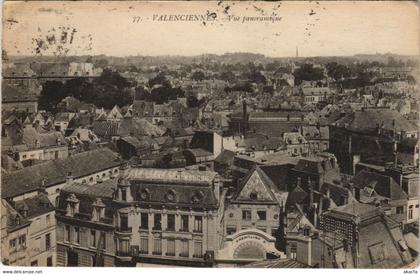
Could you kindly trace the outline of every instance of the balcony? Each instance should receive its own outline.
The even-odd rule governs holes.
[[[175,252],[166,252],[166,256],[175,256]]]
[[[132,227],[117,227],[115,231],[116,235],[125,236],[130,236],[132,233]]]
[[[189,257],[189,253],[180,253],[179,256],[180,257],[188,258]]]
[[[131,257],[132,255],[130,251],[126,251],[118,250],[116,252],[116,256],[121,257]]]
[[[205,257],[201,254],[202,255],[198,254],[194,254],[193,257],[194,258],[202,258]]]

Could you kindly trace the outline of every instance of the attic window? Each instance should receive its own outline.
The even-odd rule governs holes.
[[[140,198],[141,200],[145,200],[149,199],[150,195],[150,191],[147,188],[143,189],[140,193]]]
[[[171,190],[166,194],[166,200],[171,202],[175,200],[175,191]]]
[[[193,196],[191,200],[192,200],[193,203],[198,203],[203,200],[204,195],[202,191],[196,191]]]
[[[252,192],[249,196],[251,200],[257,200],[258,198],[258,194],[256,192]]]

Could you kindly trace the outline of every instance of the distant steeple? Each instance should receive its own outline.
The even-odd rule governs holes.
[[[299,56],[298,51],[298,47],[296,45],[296,58],[300,57]]]

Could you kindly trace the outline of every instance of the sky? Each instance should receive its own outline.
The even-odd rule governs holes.
[[[313,1],[257,2],[129,2],[84,1],[80,2],[29,1],[31,2],[5,2],[3,12],[3,47],[9,55],[94,55],[103,54],[111,56],[148,55],[180,55],[191,56],[209,53],[218,54],[229,52],[244,52],[259,53],[272,57],[282,57],[295,56],[297,46],[300,57],[317,56],[343,56],[357,54],[392,53],[410,55],[420,55],[419,44],[420,27],[418,6],[414,2],[396,1],[319,2]],[[163,15],[216,15],[215,21],[156,21]],[[243,21],[245,17],[273,18],[273,21]],[[135,16],[142,19],[135,23]],[[233,16],[237,17],[238,21],[232,20]]]

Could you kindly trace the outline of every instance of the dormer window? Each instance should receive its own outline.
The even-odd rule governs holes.
[[[121,199],[122,201],[126,201],[127,199],[127,191],[124,187],[124,189],[121,189]]]
[[[72,217],[74,217],[75,214],[79,213],[79,201],[75,195],[76,194],[71,194],[67,199],[67,208],[66,215]]]
[[[92,206],[93,208],[92,216],[92,220],[95,221],[99,222],[101,219],[105,217],[105,205],[102,201],[102,199],[98,198],[97,198],[93,204]]]

